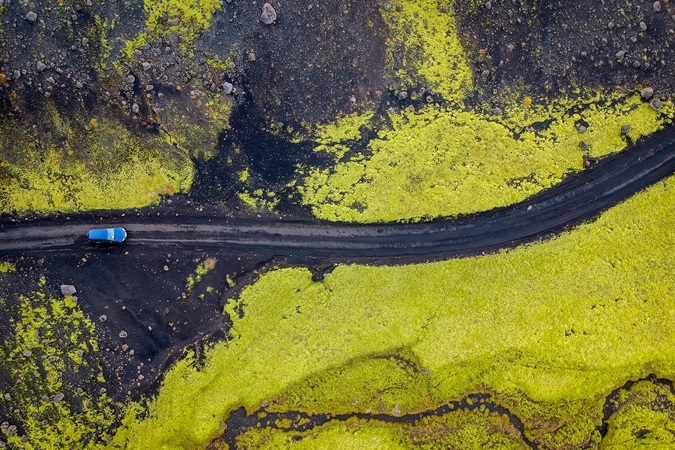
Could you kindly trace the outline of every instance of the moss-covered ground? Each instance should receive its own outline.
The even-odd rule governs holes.
[[[654,132],[674,119],[672,103],[656,112],[637,93],[603,92],[571,88],[564,96],[529,97],[527,86],[520,85],[494,95],[494,104],[468,104],[472,91],[472,75],[463,49],[456,34],[451,1],[402,2],[402,10],[382,11],[391,35],[388,54],[392,73],[391,88],[403,103],[399,109],[392,108],[382,117],[373,117],[372,113],[348,116],[320,128],[316,134],[316,152],[326,152],[333,157],[334,165],[327,167],[300,167],[298,171],[300,202],[310,208],[316,217],[333,221],[370,222],[425,219],[473,213],[516,203],[560,181],[566,174],[584,169],[586,160],[623,150],[629,143]],[[358,127],[373,136],[363,140]],[[632,127],[627,134],[621,133],[624,125]],[[491,58],[483,52],[476,58]]]
[[[599,219],[551,241],[491,256],[399,267],[338,266],[322,283],[313,282],[310,271],[292,268],[272,271],[244,290],[238,300],[227,307],[233,322],[231,341],[212,346],[202,369],[194,369],[190,355],[177,363],[169,373],[146,418],[119,430],[114,443],[131,448],[182,448],[204,446],[221,432],[229,412],[242,405],[252,412],[263,404],[272,409],[338,413],[376,411],[400,414],[425,410],[475,391],[487,392],[524,422],[529,438],[543,446],[556,448],[564,444],[576,447],[598,441],[605,397],[624,382],[654,373],[664,378],[675,378],[675,356],[669,343],[675,333],[671,318],[675,305],[672,248],[675,236],[671,223],[675,213],[675,180],[670,178],[603,214]]]
[[[90,449],[99,448],[108,440],[115,418],[115,411],[103,385],[104,380],[100,363],[98,338],[92,321],[82,312],[75,296],[52,296],[47,293],[47,280],[42,278],[34,292],[18,296],[18,301],[0,297],[0,306],[3,310],[3,335],[0,342],[1,370],[3,391],[0,395],[0,408],[4,421],[0,427],[0,443],[10,448],[36,450],[64,448]],[[17,278],[18,274],[5,273],[0,276]]]
[[[9,123],[3,131],[5,136],[12,136],[0,144],[2,159],[0,163],[0,211],[20,214],[54,212],[68,212],[101,209],[120,209],[145,206],[158,203],[162,196],[187,191],[192,183],[194,168],[189,156],[179,149],[166,143],[161,137],[137,136],[117,121],[105,117],[91,118],[82,117],[70,119],[63,117],[52,106],[40,129],[24,131],[17,127],[9,130]]]

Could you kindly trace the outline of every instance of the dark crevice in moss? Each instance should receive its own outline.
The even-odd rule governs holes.
[[[233,411],[226,422],[226,428],[222,437],[212,443],[207,449],[216,449],[218,441],[224,441],[233,450],[237,448],[237,438],[249,429],[256,428],[283,429],[285,431],[306,432],[334,421],[346,422],[351,419],[357,419],[390,423],[413,423],[425,418],[435,416],[442,416],[455,411],[461,410],[469,412],[476,411],[486,411],[506,416],[513,427],[518,431],[523,442],[530,448],[535,450],[539,447],[527,437],[524,425],[520,418],[504,407],[491,402],[491,394],[477,393],[469,395],[463,399],[447,403],[433,410],[429,410],[418,413],[401,415],[356,413],[357,414],[339,414],[333,415],[328,413],[310,414],[298,411],[274,412],[269,412],[264,407],[248,416],[243,407]],[[288,427],[280,426],[284,423],[291,423]]]

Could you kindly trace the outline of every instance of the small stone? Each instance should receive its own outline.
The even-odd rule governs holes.
[[[35,12],[31,11],[26,14],[25,19],[29,21],[30,22],[35,22],[37,19],[37,15]]]
[[[79,358],[83,357],[84,351],[80,349],[76,351],[76,353]]]
[[[233,88],[234,88],[233,84],[229,82],[224,82],[222,85],[224,92],[227,95],[231,94],[233,92]]]
[[[143,70],[146,71],[150,69],[152,67],[150,63],[146,62],[143,62],[142,65]]]
[[[19,79],[21,75],[21,72],[19,70],[15,70],[13,73],[13,78],[15,79]]]
[[[391,9],[392,5],[390,3],[386,3],[383,5],[383,9],[386,11],[389,11]]]
[[[137,114],[139,113],[140,109],[139,105],[136,103],[135,102],[132,106],[132,111]]]
[[[46,80],[47,82],[51,84],[55,84],[56,83],[54,78],[52,77],[48,77]]]
[[[262,12],[260,18],[261,22],[266,25],[271,25],[276,21],[277,17],[276,11],[273,6],[269,3],[264,3],[262,7]]]
[[[610,21],[607,26],[609,29],[613,29],[615,25],[614,22]]]
[[[622,125],[621,132],[624,134],[628,133],[631,129],[630,125],[624,125],[623,127]]]
[[[134,83],[136,79],[134,75],[130,74],[125,77],[125,81],[130,84]]]
[[[11,400],[11,395],[9,393],[5,393],[4,396],[5,399],[7,400]]]
[[[587,129],[588,128],[584,125],[582,124],[578,126],[577,129],[579,133],[584,133]]]
[[[83,88],[83,84],[79,81],[77,81],[75,85],[77,87],[75,88],[81,89]]]
[[[83,37],[81,41],[82,45],[85,46],[88,44],[89,40],[88,38],[84,37]]]
[[[248,61],[252,62],[256,61],[256,54],[254,52],[250,52],[248,55]]]
[[[660,99],[656,98],[650,102],[650,107],[656,111],[660,110],[662,107],[662,102]]]
[[[589,148],[589,144],[586,142],[584,141],[580,143],[580,147],[583,151],[587,151]]]
[[[61,402],[64,398],[65,397],[64,394],[60,393],[56,395],[55,394],[53,401],[56,403]]]
[[[623,50],[621,50],[615,54],[616,58],[618,61],[622,61],[626,55],[627,51]]]
[[[99,320],[101,323],[107,321],[107,315],[101,315],[100,317],[99,315]]]
[[[16,434],[17,428],[17,426],[15,425],[9,425],[7,429],[7,434],[11,436],[12,435]]]
[[[396,11],[399,12],[403,11],[402,10],[402,5],[397,5],[396,7]]]
[[[145,90],[148,91],[152,91],[154,88],[154,86],[150,84],[149,84],[145,86]]]
[[[647,30],[648,27],[647,26],[645,22],[644,21],[640,21],[642,22],[639,22],[639,26],[640,28],[643,32]]]
[[[144,375],[140,374],[139,376],[138,374],[138,380],[140,381],[144,380],[145,376],[144,378]]]
[[[43,62],[39,61],[38,61],[36,65],[38,72],[40,72],[44,71],[47,67]]]
[[[641,97],[645,100],[649,100],[653,95],[653,88],[649,87],[644,87],[640,92]]]
[[[77,292],[75,287],[72,285],[62,285],[61,284],[60,289],[63,295],[73,295]]]
[[[32,351],[30,350],[26,350],[22,353],[24,357],[28,357],[32,356]]]
[[[496,115],[500,115],[504,112],[503,111],[501,108],[497,107],[495,109],[494,107],[493,114]]]
[[[121,347],[122,351],[125,352],[129,349],[129,346],[127,344],[123,344]]]
[[[485,8],[489,10],[492,9],[492,3],[489,1],[488,0],[485,4]]]
[[[400,93],[399,91],[398,98],[399,100],[403,100],[407,98],[408,96],[408,92],[406,91],[401,91]]]
[[[660,12],[661,10],[661,2],[659,1],[655,1],[652,6],[653,6],[653,10],[656,12]]]
[[[128,337],[128,333],[126,331],[122,331],[119,333],[119,337],[124,339]]]
[[[169,271],[169,267],[166,265],[164,265],[163,268],[164,271],[167,272]]]

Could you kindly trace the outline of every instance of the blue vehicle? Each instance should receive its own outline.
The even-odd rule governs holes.
[[[127,233],[125,229],[121,227],[115,227],[113,228],[91,229],[87,232],[87,237],[90,243],[121,243],[125,241],[127,237]]]

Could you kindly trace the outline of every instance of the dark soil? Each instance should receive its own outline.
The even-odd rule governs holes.
[[[668,1],[641,0],[625,1],[563,0],[496,0],[481,2],[470,0],[458,0],[454,7],[456,13],[460,37],[471,62],[478,91],[477,100],[488,101],[514,86],[523,85],[527,95],[553,95],[585,86],[610,89],[623,86],[631,89],[649,86],[654,88],[656,96],[672,98],[675,93],[675,7]]]

